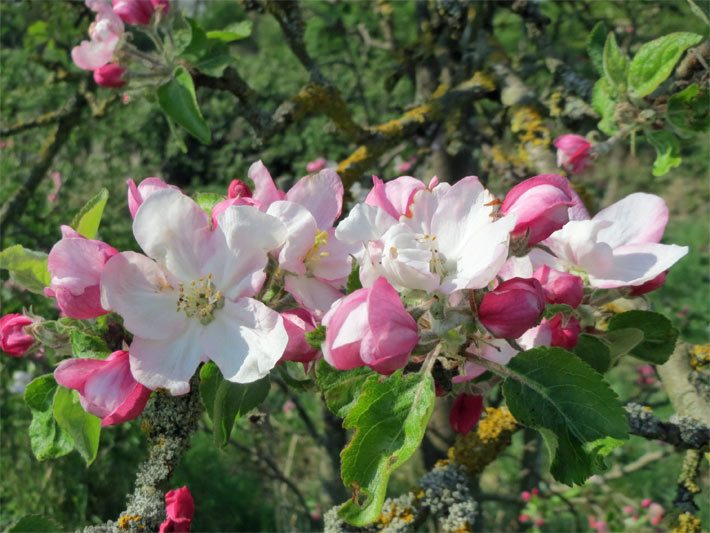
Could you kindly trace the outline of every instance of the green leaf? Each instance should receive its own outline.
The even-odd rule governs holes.
[[[203,28],[192,18],[186,18],[189,28],[184,30],[180,30],[180,36],[179,57],[191,61],[197,60],[204,52],[207,47],[207,35]]]
[[[628,86],[633,97],[639,98],[649,95],[659,87],[671,74],[676,64],[684,52],[689,48],[699,43],[703,37],[695,33],[681,32],[676,32],[664,36],[642,45],[632,60],[628,72]]]
[[[47,254],[39,252],[28,250],[19,245],[13,245],[0,252],[0,269],[5,269],[9,271],[12,279],[30,291],[39,294],[44,294],[44,288],[49,285],[51,277],[47,267]]]
[[[605,78],[597,80],[593,88],[591,104],[593,108],[600,116],[601,120],[598,124],[598,128],[604,133],[608,135],[612,135],[619,130],[615,123],[614,116],[616,106],[616,102],[612,97],[608,82]]]
[[[566,317],[570,316],[574,312],[574,308],[569,305],[565,304],[549,304],[545,306],[543,313],[544,318],[551,318],[560,313],[562,313]]]
[[[248,20],[244,20],[236,23],[231,24],[221,30],[208,31],[206,35],[210,39],[214,39],[226,42],[231,42],[248,38],[252,32],[252,21]]]
[[[157,89],[158,103],[168,117],[173,120],[201,142],[208,145],[211,141],[211,133],[199,109],[196,98],[193,80],[188,71],[183,67],[177,67],[173,73],[173,78]]]
[[[671,169],[680,165],[682,161],[680,154],[680,143],[676,136],[669,131],[665,130],[647,133],[646,137],[656,150],[656,157],[652,169],[653,176],[661,176],[667,173]]]
[[[69,334],[72,351],[72,354],[76,357],[101,358],[105,358],[111,351],[104,339],[81,331],[77,329],[72,329]]]
[[[360,367],[350,370],[344,371],[336,369],[330,365],[324,360],[320,360],[316,369],[316,382],[324,397],[327,407],[332,413],[341,418],[345,417],[354,404],[366,379],[375,374],[369,367]]]
[[[270,381],[268,376],[257,381],[245,384],[234,383],[224,379],[221,373],[214,363],[210,362],[202,367],[200,374],[200,390],[205,407],[213,423],[214,436],[215,444],[221,447],[225,446],[229,440],[235,421],[262,403],[268,395],[270,388]]]
[[[359,273],[359,263],[353,260],[352,265],[352,269],[347,279],[346,286],[346,294],[349,294],[363,287],[360,280]]]
[[[627,56],[618,46],[614,33],[610,32],[606,40],[603,51],[603,67],[604,75],[610,87],[614,88],[617,93],[623,94],[626,90],[626,81],[629,64]]]
[[[41,461],[60,457],[69,453],[75,448],[69,435],[59,427],[54,419],[52,410],[53,400],[57,385],[52,374],[47,374],[34,379],[29,383],[24,393],[24,398],[32,413],[32,420],[29,427],[30,442],[32,451],[37,459]]]
[[[601,342],[605,343],[608,348],[612,362],[616,362],[618,358],[631,352],[631,350],[643,341],[644,337],[644,333],[640,329],[634,328],[625,328],[612,331],[608,331],[597,337]]]
[[[350,524],[361,526],[372,523],[380,513],[386,494],[388,480],[393,471],[409,459],[419,447],[433,409],[435,397],[433,380],[430,374],[409,374],[403,377],[400,370],[382,381],[379,376],[372,376],[364,383],[360,395],[344,419],[344,428],[356,430],[351,441],[341,453],[343,483],[352,490],[353,497],[339,508],[339,516]]]
[[[708,99],[708,95],[707,91],[701,91],[697,84],[691,84],[682,91],[671,96],[668,101],[666,117],[668,121],[671,125],[682,133],[687,133],[704,132],[710,125],[710,112],[707,105]]]
[[[603,21],[598,21],[588,36],[586,47],[593,66],[599,75],[604,75],[603,64],[603,51],[608,31],[606,25]]]
[[[609,332],[629,328],[633,328],[641,330],[644,336],[643,342],[634,347],[630,352],[635,357],[654,364],[662,364],[666,362],[674,350],[678,336],[678,331],[666,317],[660,314],[649,311],[633,310],[613,316],[610,320],[608,328]]]
[[[606,344],[594,336],[587,334],[583,334],[579,336],[577,344],[574,349],[574,353],[598,372],[603,375],[610,368],[612,359],[611,358],[610,351]]]
[[[216,193],[212,193],[198,192],[195,196],[195,201],[207,214],[211,216],[212,210],[214,206],[225,198],[224,196]]]
[[[687,0],[690,10],[706,25],[710,25],[710,20],[706,14],[701,7],[696,4],[693,0]],[[707,10],[707,3],[705,3],[706,8]]]
[[[21,518],[6,530],[9,533],[59,533],[66,530],[64,528],[53,520],[40,515],[28,515]]]
[[[190,27],[190,41],[183,49],[179,57],[191,63],[194,68],[207,75],[215,77],[220,77],[232,59],[227,46],[222,40],[210,38],[200,26],[192,19],[186,19]]]
[[[105,207],[109,196],[107,188],[102,188],[100,192],[90,199],[82,208],[72,221],[72,227],[81,235],[89,239],[93,239],[96,237],[103,213]]]
[[[321,345],[325,340],[326,334],[326,329],[324,325],[319,325],[313,330],[305,334],[305,338],[309,345],[310,346],[315,349],[320,349]]]
[[[567,484],[580,483],[602,467],[594,451],[589,452],[588,445],[609,437],[622,440],[628,438],[628,427],[625,413],[616,395],[596,371],[574,354],[560,348],[540,347],[518,354],[506,367],[510,374],[502,386],[507,405],[514,417],[523,424],[541,431],[551,453],[551,472],[556,479]]]
[[[73,441],[75,447],[85,461],[88,467],[95,459],[98,451],[101,428],[101,419],[85,411],[79,402],[79,395],[77,391],[59,386],[55,393],[53,407],[54,417],[59,427],[68,433]]]

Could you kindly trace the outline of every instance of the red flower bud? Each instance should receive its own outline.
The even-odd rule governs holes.
[[[123,74],[125,73],[125,69],[119,65],[111,63],[105,65],[93,71],[93,78],[97,85],[109,88],[118,88],[123,86],[126,82],[123,78]]]
[[[497,338],[518,338],[527,330],[535,326],[544,308],[544,297],[542,287],[537,279],[531,278],[512,278],[501,283],[493,290],[485,294],[479,306],[479,321]]]
[[[480,419],[483,409],[483,397],[479,395],[474,395],[463,393],[458,395],[453,404],[450,414],[449,421],[453,431],[464,435],[470,432]]]
[[[32,324],[33,320],[21,314],[14,313],[3,316],[0,320],[0,347],[4,352],[13,357],[22,357],[34,342],[33,337],[25,332],[25,327]]]

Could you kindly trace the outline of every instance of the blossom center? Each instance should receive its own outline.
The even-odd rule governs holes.
[[[214,314],[215,310],[220,309],[224,306],[224,298],[221,292],[217,290],[212,280],[212,273],[192,281],[187,287],[184,283],[179,283],[179,295],[176,307],[177,312],[183,311],[187,317],[198,319],[202,325],[206,325],[214,320]]]
[[[328,240],[328,232],[326,231],[320,230],[316,232],[313,245],[307,253],[304,259],[304,262],[309,268],[316,264],[322,257],[326,257],[330,255],[329,252],[319,251],[320,248],[327,244]]]

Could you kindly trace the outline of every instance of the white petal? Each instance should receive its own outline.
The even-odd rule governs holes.
[[[199,343],[200,326],[194,321],[190,321],[184,331],[178,336],[169,340],[150,340],[139,337],[135,337],[129,349],[131,371],[136,381],[153,390],[160,388],[168,389],[172,395],[181,395],[190,391],[189,382],[201,361],[202,349]]]
[[[600,211],[592,220],[604,220],[613,223],[599,232],[599,240],[607,243],[613,248],[629,244],[658,243],[663,235],[669,216],[668,209],[664,200],[658,196],[645,193],[633,193],[612,205]]]
[[[287,275],[285,278],[285,288],[296,300],[300,305],[319,317],[322,317],[330,308],[332,304],[343,296],[343,293],[338,290],[331,285],[325,282],[312,277]]]
[[[352,267],[351,254],[355,253],[360,247],[356,245],[344,243],[335,237],[333,228],[328,233],[328,241],[317,250],[318,257],[313,262],[311,269],[311,273],[318,278],[327,280],[336,285],[340,282],[344,282],[351,271]]]
[[[346,243],[363,243],[372,240],[377,240],[392,226],[397,223],[395,220],[382,209],[362,203],[355,205],[346,218],[338,224],[335,235],[338,239]]]
[[[190,281],[203,276],[200,267],[203,259],[212,255],[209,247],[212,243],[209,217],[193,200],[175,189],[164,189],[151,194],[139,208],[133,223],[133,232],[138,243],[147,255],[165,266],[167,270],[182,281]]]
[[[143,255],[132,252],[125,252],[112,257],[106,264],[101,277],[102,306],[123,316],[125,328],[135,335],[152,340],[169,339],[177,335],[186,328],[188,319],[184,313],[176,310],[178,297],[177,288],[172,286],[164,273],[154,261]]]
[[[244,298],[234,302],[226,300],[224,308],[215,313],[215,319],[205,327],[201,337],[205,352],[217,365],[226,379],[239,383],[249,383],[266,376],[282,356],[288,342],[288,337],[280,315],[260,302],[249,298]]]
[[[413,232],[405,223],[400,223],[389,229],[382,239],[383,245],[381,260],[382,268],[388,281],[399,288],[419,289],[427,291],[435,290],[439,285],[439,274],[431,272],[432,253],[429,242],[422,241],[422,236]]]
[[[305,274],[305,266],[303,262],[306,255],[314,245],[316,233],[318,229],[316,221],[311,213],[304,207],[291,201],[276,201],[270,205],[266,213],[279,219],[285,226],[287,233],[285,242],[278,255],[280,268],[293,273],[301,275]]]
[[[287,200],[298,203],[308,209],[315,219],[320,230],[328,230],[341,213],[343,194],[343,186],[340,178],[334,170],[326,168],[314,175],[308,175],[303,177],[290,189],[286,195]]]
[[[226,237],[228,246],[235,251],[245,247],[258,249],[267,252],[271,251],[281,246],[286,240],[287,231],[284,225],[276,218],[260,211],[252,206],[230,206],[218,216],[218,223]]]
[[[667,270],[688,253],[688,247],[673,245],[665,245],[653,243],[622,246],[614,250],[611,267],[601,275],[595,276],[590,274],[590,284],[595,287],[604,288],[639,285],[651,280],[663,272]]]

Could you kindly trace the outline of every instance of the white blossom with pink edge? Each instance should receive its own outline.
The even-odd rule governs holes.
[[[360,264],[360,276],[363,286],[368,287],[381,275],[398,289],[417,289],[429,292],[439,291],[447,295],[459,290],[482,288],[489,284],[506,261],[510,234],[515,224],[515,216],[499,217],[493,197],[480,183],[477,177],[466,177],[452,186],[445,183],[438,184],[432,190],[423,189],[415,193],[413,202],[409,208],[412,216],[402,215],[397,222],[384,208],[359,203],[338,226],[335,236],[344,241],[362,246],[356,256]]]
[[[107,0],[86,0],[86,5],[97,14],[95,21],[90,25],[89,32],[90,40],[82,41],[80,45],[73,48],[71,52],[72,61],[81,69],[93,71],[111,62],[115,50],[122,38],[125,30],[123,21],[113,10],[111,3]]]
[[[607,289],[641,285],[655,278],[667,270],[688,253],[688,247],[684,246],[660,244],[668,219],[668,209],[663,199],[655,195],[644,193],[634,193],[599,212],[591,220],[572,220],[542,243],[555,255],[549,254],[541,250],[534,250],[531,256],[534,266],[546,264],[558,270],[586,274],[591,287]]]
[[[101,278],[102,303],[123,317],[125,327],[135,336],[129,349],[131,370],[136,380],[151,389],[166,388],[174,395],[188,393],[190,379],[201,361],[211,360],[215,362],[226,379],[240,383],[252,382],[268,374],[281,357],[288,342],[288,337],[280,314],[252,298],[263,285],[268,252],[282,245],[287,232],[280,221],[249,206],[230,207],[218,216],[218,228],[211,229],[209,216],[191,199],[175,189],[163,189],[155,192],[145,199],[137,211],[133,225],[134,236],[146,255],[130,252],[119,253],[107,263]]]

